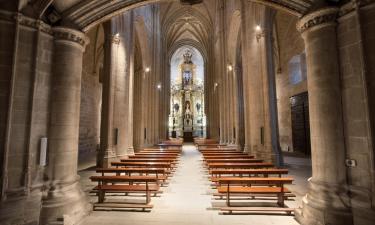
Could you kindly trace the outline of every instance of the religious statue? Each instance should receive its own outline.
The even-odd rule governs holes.
[[[190,120],[192,116],[190,106],[190,101],[186,101],[185,104],[185,117],[187,125],[191,124],[190,123]]]
[[[190,50],[188,48],[183,55],[184,59],[184,63],[187,64],[192,64],[192,54]]]
[[[198,111],[199,113],[201,106],[201,105],[198,101],[196,104],[197,113]]]
[[[179,111],[180,106],[179,105],[178,103],[175,103],[173,107],[174,107],[175,112],[178,113]]]

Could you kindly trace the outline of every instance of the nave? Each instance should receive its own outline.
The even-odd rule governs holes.
[[[151,225],[164,224],[168,225],[177,224],[181,225],[188,224],[206,225],[211,224],[229,224],[242,225],[249,224],[264,225],[279,224],[298,225],[293,216],[260,214],[236,215],[221,215],[218,210],[213,210],[213,207],[225,206],[225,201],[220,201],[214,200],[212,194],[217,192],[211,188],[206,169],[203,166],[201,154],[193,144],[185,144],[182,151],[180,161],[176,170],[167,187],[162,188],[163,193],[158,197],[152,198],[152,203],[154,207],[150,212],[140,212],[113,210],[94,211],[83,221],[82,225],[117,224]],[[286,201],[286,205],[292,208],[296,208],[300,203],[307,190],[307,179],[311,174],[310,159],[303,157],[292,156],[285,156],[286,165],[289,170],[289,175],[294,178],[294,184],[287,187],[296,195],[295,201]],[[85,192],[89,193],[96,184],[89,181],[89,177],[95,174],[92,167],[79,172],[81,179],[81,184]],[[91,203],[97,202],[97,197],[91,193]],[[121,199],[123,196],[115,197]]]
[[[0,0],[0,225],[61,225],[100,224],[148,223],[219,223],[288,224],[297,222],[302,225],[375,225],[375,0],[11,0]],[[238,152],[230,158],[213,149],[224,161],[215,165],[204,151],[184,146],[184,151],[169,148],[165,155],[158,144],[174,140],[189,143],[198,138],[212,140]],[[273,194],[272,210],[292,215],[219,215],[237,202],[236,195],[246,195],[242,202],[256,202],[251,196]],[[237,156],[252,164],[252,157],[264,167],[232,163]],[[246,175],[243,179],[210,177],[210,173],[231,176]],[[111,209],[112,200],[127,200]],[[247,206],[237,210],[260,211]],[[225,186],[212,190],[214,184]],[[274,167],[266,172],[265,167]]]

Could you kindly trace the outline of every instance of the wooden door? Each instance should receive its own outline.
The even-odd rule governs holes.
[[[294,151],[300,152],[310,156],[311,152],[310,136],[309,117],[308,92],[303,93],[299,94],[290,98],[291,108],[292,133],[293,147]]]

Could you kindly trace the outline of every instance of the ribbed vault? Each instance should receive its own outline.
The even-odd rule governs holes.
[[[166,16],[166,18],[162,26],[162,31],[164,38],[164,42],[167,49],[170,49],[174,44],[183,40],[192,40],[201,44],[206,50],[209,46],[209,40],[211,39],[212,29],[212,24],[210,19],[190,7],[181,7],[181,8]]]
[[[34,13],[36,15],[42,14],[48,6],[48,5],[53,4],[54,8],[60,13],[64,24],[72,26],[85,31],[89,29],[97,24],[109,19],[114,16],[119,14],[127,10],[147,4],[158,2],[163,2],[169,0],[129,0],[125,1],[121,0],[57,0],[53,1],[43,0],[29,0],[33,3],[28,6]],[[248,0],[250,1],[266,5],[279,10],[283,10],[289,13],[297,16],[301,16],[307,13],[314,8],[324,5],[326,1],[322,0]],[[175,2],[178,0],[170,0],[169,1]]]

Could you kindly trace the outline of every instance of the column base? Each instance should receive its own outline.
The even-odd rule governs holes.
[[[245,144],[244,147],[243,151],[246,153],[250,153],[250,149],[248,145]]]
[[[135,154],[134,149],[134,147],[132,146],[128,148],[127,153],[129,155],[134,155]]]
[[[0,223],[5,225],[22,224],[41,224],[39,223],[41,204],[42,193],[39,188],[27,196],[23,195],[24,193],[19,196],[9,197],[0,204]]]
[[[79,182],[79,176],[74,182],[70,184],[62,183],[54,184],[50,189],[46,196],[43,200],[42,205],[40,220],[40,224],[49,225],[63,224],[64,225],[73,225],[77,224],[86,216],[87,216],[92,209],[92,205],[89,203],[89,199],[87,195],[82,191]]]
[[[353,215],[353,218],[354,224],[359,225],[373,225],[375,220],[375,208],[373,208],[372,203],[372,194],[371,190],[366,188],[356,186],[352,186],[350,187],[351,199],[351,203]]]
[[[303,197],[302,202],[302,208],[297,209],[295,212],[295,218],[300,224],[305,225],[353,225],[353,216],[350,207],[349,199],[347,195],[347,191],[344,186],[332,185],[325,183],[321,183],[315,182],[310,179],[309,182],[309,192]]]
[[[116,161],[117,160],[116,155],[112,150],[113,149],[106,149],[106,150],[103,157],[102,162],[102,163],[101,167],[106,168],[110,167],[112,162]]]

